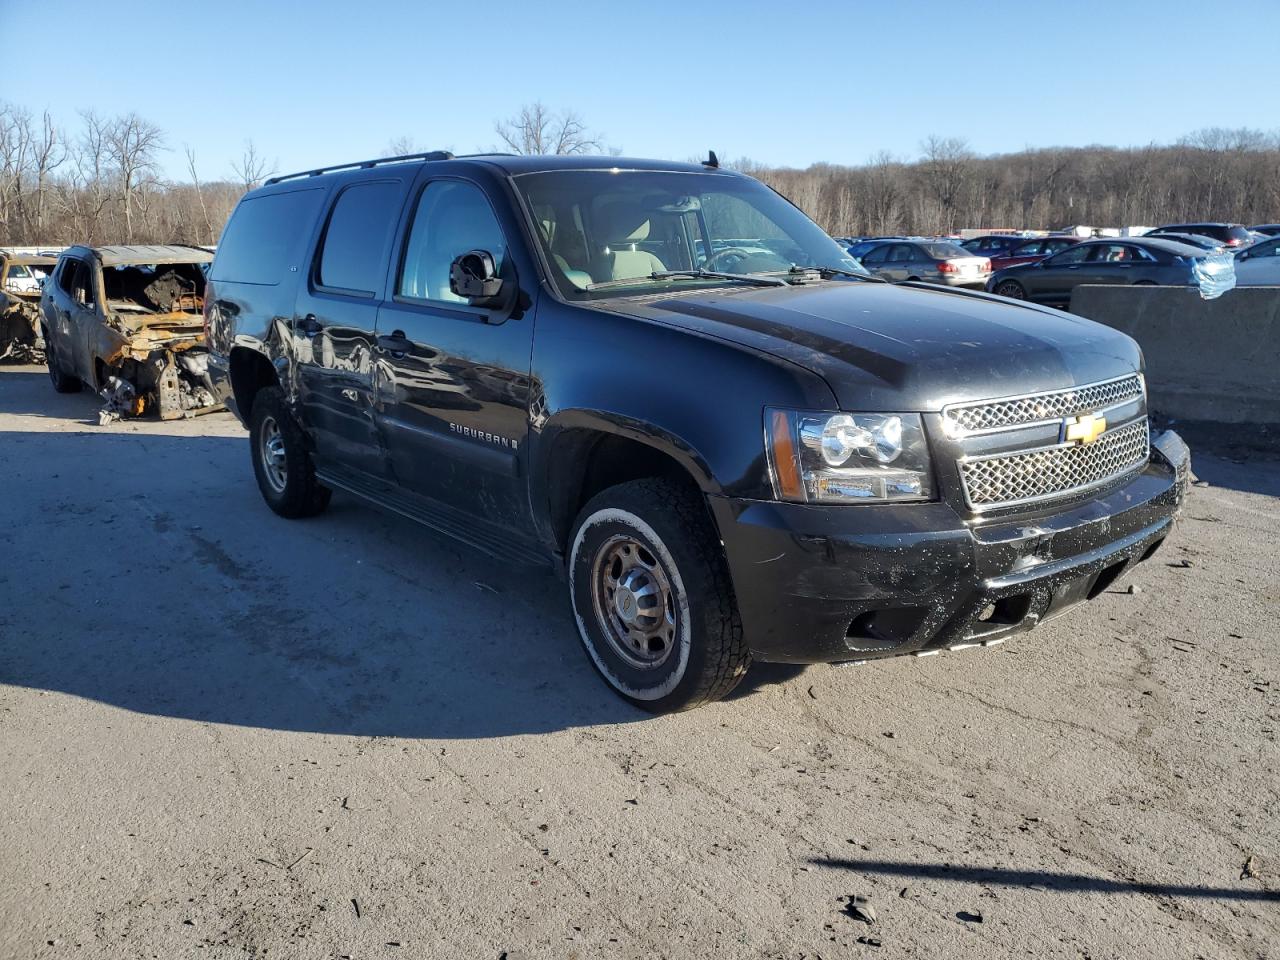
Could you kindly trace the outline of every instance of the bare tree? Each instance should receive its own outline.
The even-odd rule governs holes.
[[[195,151],[189,146],[185,146],[185,152],[189,171],[205,227],[205,235],[210,243],[214,243],[214,230],[197,170]]]
[[[426,152],[426,148],[421,147],[415,139],[407,135],[403,135],[392,139],[384,146],[384,154],[389,157],[403,156]]]
[[[232,162],[232,170],[235,175],[244,185],[246,191],[256,189],[267,178],[276,172],[275,164],[269,164],[263,157],[259,156],[252,140],[247,140],[240,159]]]
[[[516,117],[495,124],[495,131],[509,150],[518,154],[556,155],[593,153],[602,149],[602,141],[599,135],[589,132],[583,120],[575,112],[567,110],[559,114],[554,113],[539,101],[522,107]]]
[[[947,138],[931,135],[921,145],[923,155],[920,170],[927,194],[938,203],[940,216],[936,231],[948,233],[955,229],[957,208],[969,178],[970,161],[974,158],[963,138]]]
[[[141,192],[151,186],[158,173],[158,152],[166,147],[161,129],[140,117],[134,112],[111,121],[106,131],[106,150],[115,171],[120,193],[119,197],[123,212],[125,243],[132,243],[134,239],[133,213],[139,202]]]
[[[68,153],[66,142],[54,124],[50,114],[46,109],[42,114],[39,129],[33,139],[32,161],[34,168],[36,190],[33,213],[28,223],[37,239],[44,239],[46,212],[51,175],[66,161]]]
[[[31,147],[31,118],[29,112],[18,106],[0,102],[0,221],[10,230],[22,221],[23,203],[23,186],[28,170]]]
[[[100,117],[94,111],[86,111],[81,114],[83,129],[73,157],[73,162],[78,189],[75,194],[83,200],[84,240],[93,241],[100,239],[102,218],[112,198],[110,183],[111,172],[108,143],[111,122]]]

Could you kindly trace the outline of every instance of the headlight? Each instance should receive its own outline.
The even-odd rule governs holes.
[[[855,503],[929,500],[932,496],[928,451],[919,414],[860,414],[792,411],[769,408],[765,412],[765,433],[771,479],[777,499],[799,502]]]

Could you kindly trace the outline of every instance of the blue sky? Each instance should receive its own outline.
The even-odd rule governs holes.
[[[0,97],[74,125],[80,108],[108,114],[136,111],[165,129],[171,149],[163,158],[168,175],[185,179],[184,145],[195,149],[203,179],[225,176],[248,138],[283,172],[379,154],[396,136],[461,153],[496,146],[493,124],[532,100],[575,112],[626,155],[686,159],[713,147],[721,156],[801,167],[813,162],[861,163],[882,150],[912,158],[928,134],[963,137],[981,154],[1034,146],[1168,142],[1205,125],[1280,130],[1275,68],[1280,39],[1280,2],[1269,0],[1126,2],[1007,0],[932,2],[649,2],[637,5],[539,0],[462,3],[314,0],[307,4],[220,2],[197,5],[143,2],[46,4],[0,0]]]

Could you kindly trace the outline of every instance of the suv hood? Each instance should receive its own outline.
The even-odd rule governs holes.
[[[1055,310],[987,295],[930,287],[833,281],[781,288],[728,288],[653,298],[598,302],[593,306],[683,328],[765,352],[812,370],[828,383],[843,410],[934,412],[949,403],[1057,389],[1126,375],[1142,368],[1141,350],[1130,337],[1098,323]]]

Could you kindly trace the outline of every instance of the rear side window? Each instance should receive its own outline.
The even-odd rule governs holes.
[[[240,203],[222,234],[210,276],[214,281],[272,285],[280,283],[286,273],[297,265],[303,246],[315,222],[324,194],[320,187],[248,198]]]
[[[1079,263],[1085,262],[1089,258],[1091,251],[1095,249],[1094,245],[1081,245],[1075,246],[1052,257],[1050,262],[1055,266]]]
[[[365,297],[373,297],[382,289],[392,237],[402,204],[402,185],[400,181],[374,181],[354,184],[341,191],[335,203],[326,228],[316,275],[317,285]]]

